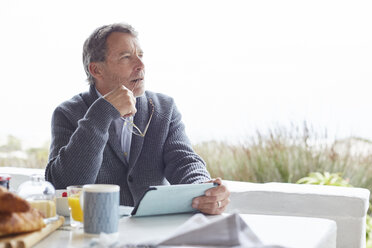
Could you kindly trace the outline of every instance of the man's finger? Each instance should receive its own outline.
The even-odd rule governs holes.
[[[224,184],[220,184],[219,186],[209,189],[206,192],[205,190],[205,195],[208,196],[215,196],[220,194],[224,194],[228,192],[227,188]]]
[[[219,202],[221,203],[216,202],[212,203],[209,203],[199,206],[197,209],[202,212],[208,214],[220,214],[225,211],[226,207],[230,201],[229,199],[225,199],[225,200]]]
[[[220,208],[226,206],[230,201],[230,199],[229,198],[225,199],[212,201],[200,201],[199,204],[195,205],[193,203],[192,207],[194,208],[201,209],[209,209]]]
[[[197,197],[193,199],[193,203],[196,203],[194,204],[199,205],[209,203],[215,203],[215,202],[223,200],[223,197],[213,196],[207,197],[209,196],[200,196],[198,197]]]
[[[218,178],[213,178],[210,180],[203,183],[217,183],[218,185],[222,184],[222,180],[219,176]]]
[[[223,201],[229,198],[229,194],[218,194],[220,195],[212,196],[201,196],[194,198],[192,202],[193,206],[197,206],[210,203],[216,203],[218,201]]]
[[[127,117],[134,116],[136,114],[137,110],[135,106],[133,106],[130,111],[130,112],[123,116],[123,117]]]

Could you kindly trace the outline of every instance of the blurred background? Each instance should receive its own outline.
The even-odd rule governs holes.
[[[127,22],[137,29],[142,47],[145,53],[146,77],[146,86],[148,90],[165,93],[173,97],[181,112],[191,141],[195,147],[208,147],[204,144],[220,144],[245,148],[265,137],[287,137],[296,144],[296,136],[318,150],[321,145],[343,141],[352,142],[352,152],[369,152],[369,141],[372,137],[371,93],[372,73],[372,2],[331,0],[311,1],[283,0],[247,1],[243,0],[205,1],[192,0],[184,1],[161,0],[153,1],[97,1],[41,1],[14,0],[0,2],[0,29],[2,33],[0,40],[0,115],[0,166],[16,165],[15,160],[5,160],[11,156],[28,160],[30,155],[44,158],[32,166],[45,167],[50,139],[50,122],[52,113],[57,105],[77,94],[88,89],[81,58],[83,42],[96,27],[113,22]]]

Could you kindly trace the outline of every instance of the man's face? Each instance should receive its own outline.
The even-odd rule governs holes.
[[[98,63],[101,70],[101,77],[96,81],[96,86],[99,91],[103,95],[115,89],[120,85],[123,85],[132,91],[135,97],[139,96],[143,94],[145,89],[144,84],[144,65],[142,60],[143,52],[140,47],[138,40],[130,34],[118,32],[113,32],[108,37],[106,41],[106,57],[104,62]]]

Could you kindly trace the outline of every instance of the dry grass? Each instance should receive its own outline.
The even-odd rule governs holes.
[[[256,137],[252,137],[246,140],[246,143],[238,145],[230,145],[224,142],[217,142],[213,141],[201,143],[194,146],[195,151],[202,156],[207,163],[208,169],[213,177],[219,176],[227,180],[233,180],[255,182],[286,182],[293,183],[312,172],[322,172],[339,173],[354,186],[372,189],[372,146],[370,141],[356,138],[351,138],[343,140],[335,140],[330,142],[326,132],[320,134],[304,125],[304,128],[290,128],[292,129],[278,128],[270,131],[265,135],[258,132]]]

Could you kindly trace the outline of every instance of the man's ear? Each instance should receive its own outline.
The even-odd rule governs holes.
[[[102,69],[100,64],[95,62],[91,62],[88,67],[91,75],[95,78],[98,79],[102,79]]]

